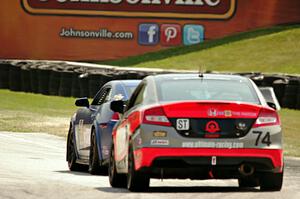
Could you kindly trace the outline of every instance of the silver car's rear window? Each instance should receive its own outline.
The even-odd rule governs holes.
[[[126,91],[128,95],[128,97],[130,97],[136,88],[136,86],[125,86]]]
[[[247,102],[249,103],[260,104],[259,99],[253,87],[249,81],[242,80],[214,79],[199,79],[170,79],[158,80],[157,85],[158,95],[159,101],[171,101],[194,100],[213,100],[232,101]]]

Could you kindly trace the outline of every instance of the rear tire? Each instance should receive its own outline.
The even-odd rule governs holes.
[[[145,191],[149,188],[150,178],[144,173],[140,171],[136,171],[135,168],[134,158],[132,146],[129,147],[128,160],[128,166],[127,183],[127,187],[129,191],[136,192]]]
[[[265,191],[280,191],[282,187],[283,181],[283,172],[281,173],[265,173],[261,175],[260,182],[260,190]]]
[[[114,146],[112,145],[111,147],[109,163],[108,173],[109,177],[109,181],[111,186],[117,188],[125,188],[126,186],[126,175],[124,174],[118,174],[116,169],[116,165],[114,155]]]
[[[74,135],[74,131],[72,127],[70,127],[68,138],[67,145],[67,158],[68,166],[70,171],[85,171],[86,169],[87,168],[83,165],[76,163],[77,158],[75,149],[75,145],[73,135]]]
[[[102,175],[107,174],[107,167],[101,166],[100,165],[99,155],[98,151],[98,147],[95,134],[95,130],[92,130],[91,137],[90,147],[89,162],[89,173],[93,175],[102,174]]]

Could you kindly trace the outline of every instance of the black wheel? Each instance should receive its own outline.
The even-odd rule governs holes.
[[[67,143],[67,158],[68,166],[70,171],[84,171],[86,169],[83,165],[76,163],[77,158],[75,150],[75,146],[73,138],[74,132],[73,128],[71,126],[70,128]]]
[[[135,168],[133,151],[132,147],[129,147],[128,160],[128,167],[127,182],[127,186],[128,190],[135,192],[145,191],[149,188],[150,178],[144,173],[140,171],[136,171]]]
[[[97,145],[95,134],[95,133],[94,129],[91,134],[90,148],[89,161],[89,173],[93,175],[100,174],[104,175],[107,174],[107,167],[103,166],[100,166],[100,162],[99,157]]]
[[[124,174],[118,174],[116,169],[116,165],[114,157],[114,148],[112,144],[110,152],[109,166],[108,171],[110,185],[113,187],[120,188],[125,188],[126,186],[126,175]]]
[[[260,179],[260,189],[263,191],[280,191],[282,187],[283,181],[283,172],[281,173],[266,173],[262,174],[261,178]]]
[[[258,187],[259,185],[259,180],[257,178],[253,177],[244,177],[246,178],[242,178],[238,179],[239,187],[242,188]]]

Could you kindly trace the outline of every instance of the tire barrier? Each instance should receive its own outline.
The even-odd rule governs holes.
[[[258,86],[262,86],[264,77],[264,75],[260,73],[236,73],[239,75],[244,76],[249,78]]]
[[[100,72],[94,71],[90,71],[89,78],[89,97],[94,97],[95,95],[104,84],[113,79],[113,77],[111,75],[102,73]]]
[[[37,77],[38,81],[38,93],[46,95],[50,94],[49,93],[49,85],[51,70],[48,69],[43,67],[39,67],[39,70],[37,71],[38,79]]]
[[[30,74],[30,66],[26,65],[25,65],[21,67],[21,90],[24,92],[31,92],[32,88],[31,90]]]
[[[0,66],[0,89],[8,89],[9,87],[9,75],[10,65],[6,63],[1,63]]]
[[[127,74],[127,78],[125,79],[139,79],[139,76],[137,72],[129,71]]]
[[[50,95],[70,97],[92,97],[96,94],[100,87],[110,80],[135,79],[142,79],[149,75],[168,73],[174,73],[174,72],[154,70],[129,70],[125,68],[111,67],[104,66],[104,67],[86,65],[81,63],[36,61],[22,61],[0,60],[0,89],[9,89],[15,91],[20,91],[45,94],[46,95]],[[266,87],[273,87],[276,96],[280,104],[283,108],[300,109],[300,76],[274,75],[250,72],[252,73],[235,73],[237,74],[251,78],[255,83],[256,85]]]
[[[119,73],[115,73],[113,76],[113,80],[118,80],[127,79],[127,74],[122,72],[117,72]],[[130,79],[129,77],[128,79]]]
[[[296,109],[300,110],[300,86],[298,87],[297,100]]]
[[[285,91],[285,88],[288,84],[288,80],[286,79],[278,79],[280,80],[275,80],[272,85],[273,88],[276,96],[278,100],[278,101],[283,108],[283,99]]]
[[[291,79],[288,85],[286,85],[283,99],[282,101],[283,107],[291,108],[292,109],[296,108],[297,99],[298,93],[299,83],[299,79]]]
[[[264,76],[262,82],[262,84],[261,85],[265,87],[272,87],[274,82],[278,80],[285,80],[285,77],[278,75],[262,75]]]
[[[296,109],[300,110],[300,94],[298,92],[297,99]]]
[[[80,97],[85,97],[89,96],[89,78],[88,73],[81,73],[83,74],[79,75],[79,83],[80,93]]]
[[[21,91],[21,72],[20,72],[21,70],[19,66],[15,65],[11,65],[9,69],[9,89],[13,91]]]
[[[71,71],[62,71],[61,74],[59,88],[58,94],[59,96],[63,96],[67,97],[71,96],[72,82],[73,76],[73,72]]]
[[[35,65],[31,65],[33,66],[30,66],[30,82],[31,92],[34,93],[38,93],[38,69],[37,67],[39,66]]]
[[[59,69],[55,68],[51,71],[49,79],[49,95],[53,95],[56,96],[60,93],[57,91],[59,91],[61,75],[61,71]]]
[[[74,97],[80,97],[80,86],[79,79],[80,73],[76,72],[74,72],[72,77],[72,81],[71,96]]]
[[[137,73],[137,79],[142,79],[149,75],[148,73],[144,72],[139,72],[141,73]]]

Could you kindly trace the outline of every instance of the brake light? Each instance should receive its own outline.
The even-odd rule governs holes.
[[[256,127],[266,126],[275,125],[280,125],[280,120],[278,115],[276,111],[267,109],[262,109],[259,114],[258,118],[256,120],[255,124],[253,125],[254,129]]]
[[[166,116],[162,107],[156,107],[154,108],[148,109],[144,111],[143,123],[148,124],[158,125],[165,126],[171,126],[171,124]]]
[[[114,121],[118,121],[119,119],[119,113],[115,112],[112,116],[111,120]]]

